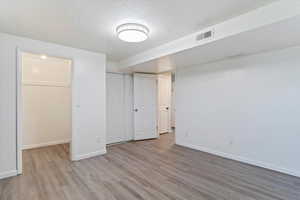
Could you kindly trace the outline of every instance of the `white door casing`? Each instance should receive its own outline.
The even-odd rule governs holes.
[[[159,75],[158,76],[158,129],[160,134],[163,133],[171,132],[171,105],[172,81],[171,74],[161,74]]]
[[[157,76],[152,74],[147,74],[135,73],[134,76],[134,140],[138,140],[149,139],[158,137],[157,124]]]

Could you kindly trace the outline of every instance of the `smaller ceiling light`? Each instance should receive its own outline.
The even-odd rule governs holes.
[[[39,57],[42,59],[47,59],[47,55],[44,54]]]
[[[127,24],[123,24],[117,27],[116,30],[119,39],[120,39],[127,42],[140,42],[144,41],[148,38],[149,30],[147,27],[141,24],[131,23],[125,23]]]

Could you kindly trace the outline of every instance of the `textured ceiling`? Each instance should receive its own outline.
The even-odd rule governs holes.
[[[225,20],[244,13],[274,1],[275,0],[165,0],[25,0],[0,0],[0,31],[39,40],[47,41],[78,48],[99,52],[106,53],[111,60],[121,60],[140,52],[197,31],[205,27]],[[120,24],[127,22],[136,22],[146,24],[150,29],[150,39],[144,42],[136,44],[122,42],[115,36],[115,27]]]

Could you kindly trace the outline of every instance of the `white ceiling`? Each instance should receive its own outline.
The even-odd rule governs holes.
[[[28,0],[24,1],[16,0],[0,0],[0,31],[39,40],[47,41],[69,46],[93,51],[106,53],[111,60],[120,60],[165,43],[202,29],[207,26],[212,25],[275,1],[276,0],[190,0],[186,1],[182,0]],[[142,43],[136,44],[131,44],[120,41],[115,34],[115,27],[120,24],[126,22],[134,22],[146,24],[151,29],[150,39]]]

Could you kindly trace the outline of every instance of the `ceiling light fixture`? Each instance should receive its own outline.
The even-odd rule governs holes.
[[[140,42],[144,41],[148,38],[149,30],[147,27],[141,24],[133,23],[125,23],[127,24],[123,24],[117,27],[116,30],[119,39],[120,39],[127,42]]]
[[[39,57],[42,59],[47,59],[47,56],[44,54]]]

